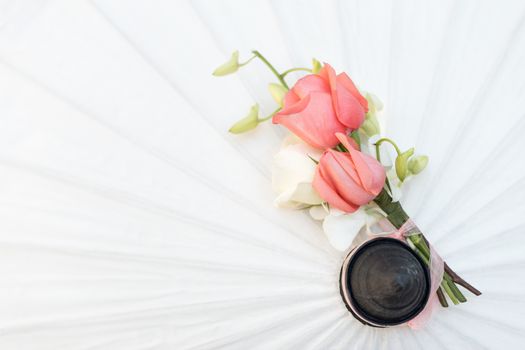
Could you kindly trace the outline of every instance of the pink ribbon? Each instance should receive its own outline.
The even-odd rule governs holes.
[[[429,320],[435,308],[439,306],[439,300],[436,293],[442,282],[444,271],[444,261],[437,253],[433,247],[429,243],[430,255],[430,262],[429,266],[431,286],[429,299],[424,309],[412,320],[406,323],[411,329],[422,329]],[[397,230],[395,228],[387,219],[379,220],[378,226],[384,231],[381,233],[375,234],[368,231],[370,235],[375,237],[380,236],[394,238],[405,242],[407,237],[412,235],[421,234],[421,232],[414,222],[410,219],[402,225],[402,227]]]

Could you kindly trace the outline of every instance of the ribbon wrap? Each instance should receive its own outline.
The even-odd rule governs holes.
[[[413,329],[419,329],[423,328],[430,318],[435,308],[440,306],[439,301],[436,293],[442,282],[444,271],[444,261],[428,242],[430,252],[429,273],[431,282],[429,299],[424,309],[413,319],[401,325],[406,325]],[[385,218],[370,226],[367,225],[365,230],[359,234],[357,236],[352,243],[351,250],[370,239],[380,237],[388,237],[397,239],[406,242],[408,238],[413,235],[422,235],[421,231],[411,219],[407,220],[398,230]]]

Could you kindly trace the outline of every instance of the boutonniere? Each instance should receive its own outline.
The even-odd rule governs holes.
[[[414,148],[402,149],[394,141],[383,134],[382,121],[383,102],[372,93],[360,91],[349,76],[343,72],[338,74],[332,66],[314,59],[311,67],[293,68],[280,72],[259,51],[253,51],[251,57],[244,62],[239,62],[239,52],[234,52],[229,60],[214,71],[213,75],[220,76],[231,74],[250,62],[258,60],[267,66],[277,79],[267,86],[276,103],[276,111],[266,116],[260,116],[258,104],[252,107],[247,115],[230,128],[231,133],[245,133],[268,121],[286,128],[290,133],[283,141],[283,146],[274,158],[272,182],[277,195],[275,203],[279,207],[300,210],[308,210],[313,219],[322,221],[323,231],[334,248],[344,252],[339,281],[340,293],[347,308],[362,323],[377,327],[407,325],[413,328],[421,328],[429,317],[435,304],[448,307],[449,301],[456,305],[468,301],[459,286],[475,295],[482,294],[457,274],[442,259],[400,204],[403,186],[427,167],[429,159],[426,155],[416,154]],[[290,86],[287,79],[291,72],[307,73]]]

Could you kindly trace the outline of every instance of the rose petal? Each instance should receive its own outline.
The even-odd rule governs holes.
[[[314,188],[320,196],[332,206],[336,208],[345,212],[352,212],[356,211],[359,207],[348,203],[344,200],[328,185],[326,181],[322,176],[318,167],[315,174],[313,184]]]
[[[331,148],[338,144],[339,142],[335,135],[336,132],[346,132],[346,127],[338,121],[333,108],[326,108],[331,105],[331,98],[328,93],[314,92],[295,104],[282,110],[273,117],[273,123],[279,124],[283,125],[306,142],[314,147],[322,149]]]
[[[366,114],[367,111],[368,113],[368,102],[365,97],[361,95],[361,94],[351,79],[347,74],[343,72],[338,75],[337,79],[337,83],[341,85],[353,95],[353,97],[357,99],[357,100],[363,108]]]
[[[333,92],[332,99],[338,103],[334,103],[336,111],[337,116],[340,122],[351,129],[354,130],[358,129],[364,121],[365,117],[365,110],[358,101],[349,91],[342,87],[338,87],[336,91]]]
[[[338,152],[332,150],[328,150],[331,156],[327,156],[322,159],[324,167],[328,161],[334,159],[332,160],[336,161],[326,165],[330,167],[334,166],[338,166],[342,168],[347,174],[347,175],[351,177],[354,182],[360,185],[361,181],[356,171],[352,161],[349,159],[349,154]]]
[[[355,140],[349,137],[345,134],[341,133],[337,133],[336,136],[346,149],[348,149],[352,148],[356,150],[359,150],[359,147],[355,141]]]
[[[381,191],[384,186],[386,178],[386,172],[382,164],[378,162],[375,158],[365,154],[361,155],[366,163],[367,163],[370,170],[373,175],[371,180],[373,180],[368,189],[372,194],[377,195]]]
[[[339,78],[336,74],[334,69],[329,64],[325,63],[319,75],[328,82],[331,93],[332,101],[338,120],[346,126],[354,130],[360,127],[364,120],[366,110],[363,107],[358,97],[354,95],[352,91],[348,87],[352,87],[362,99],[367,103],[366,99],[361,96],[353,84],[350,79],[350,85],[343,76],[344,84],[339,86]],[[348,78],[345,73],[346,78]]]
[[[330,93],[330,88],[326,81],[320,76],[315,74],[311,74],[299,79],[293,87],[292,90],[299,98],[305,98],[309,93],[316,92],[323,92]]]
[[[285,94],[283,101],[283,105],[285,109],[286,108],[295,104],[300,101],[300,99],[294,91],[290,90]]]
[[[349,204],[357,207],[364,204],[368,203],[373,197],[351,178],[347,174],[343,168],[337,165],[328,167],[324,166],[320,167],[320,173],[325,180],[326,183],[344,200]],[[332,205],[331,201],[321,195],[324,199]]]
[[[362,185],[365,191],[370,192],[370,188],[371,188],[374,181],[374,174],[367,163],[364,158],[367,155],[354,149],[349,149],[349,153],[353,162],[357,173],[360,179]]]

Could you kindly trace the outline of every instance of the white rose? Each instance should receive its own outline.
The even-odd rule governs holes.
[[[312,186],[316,165],[310,157],[318,160],[323,152],[311,147],[293,135],[291,135],[286,138],[280,151],[274,157],[272,173],[272,183],[274,190],[278,195],[274,202],[277,207],[299,209],[314,205],[320,205],[323,201],[315,191]]]

